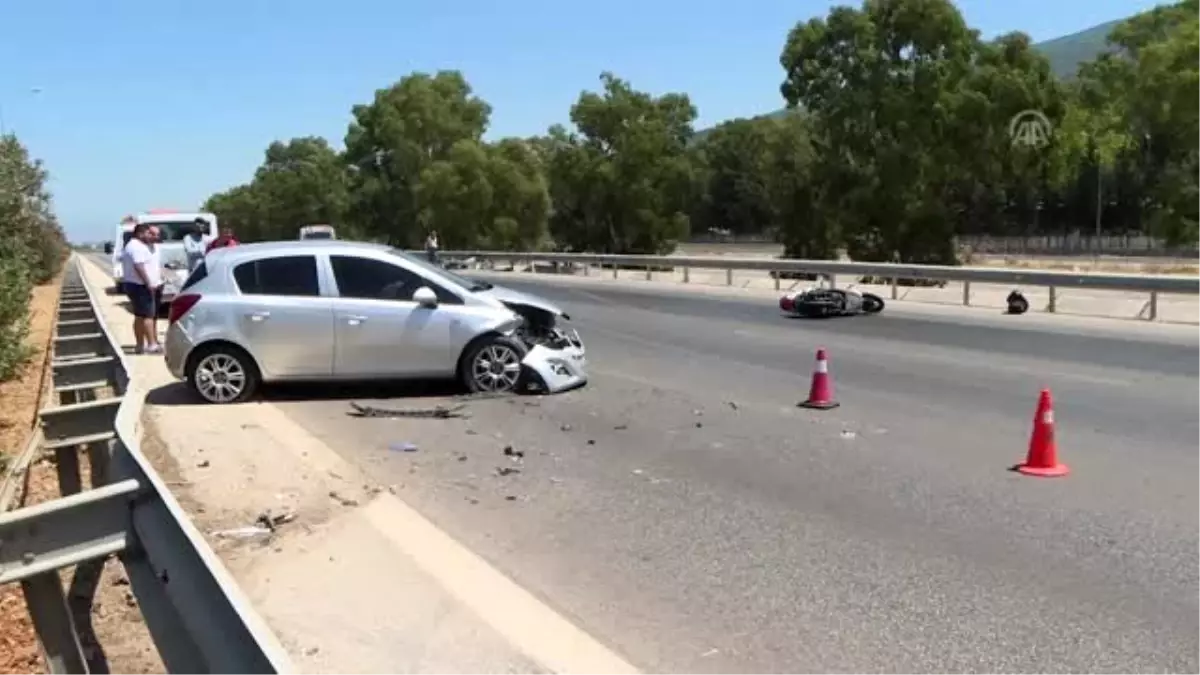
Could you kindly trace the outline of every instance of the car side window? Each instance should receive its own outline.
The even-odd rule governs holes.
[[[263,295],[316,297],[320,295],[316,258],[310,255],[297,255],[262,259],[243,263],[234,268],[233,274],[240,292],[247,295]]]
[[[340,297],[379,300],[411,301],[415,291],[425,285],[435,292],[442,304],[462,304],[460,299],[425,278],[398,265],[363,257],[331,255],[330,260]]]

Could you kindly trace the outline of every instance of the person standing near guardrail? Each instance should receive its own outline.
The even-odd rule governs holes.
[[[431,230],[426,239],[425,246],[428,261],[432,264],[437,264],[438,250],[439,247],[437,231],[435,230]]]
[[[205,234],[209,228],[206,220],[198,217],[194,221],[192,230],[183,238],[183,247],[186,257],[187,267],[189,275],[203,261],[207,245]]]
[[[156,354],[162,353],[154,326],[157,309],[156,296],[162,284],[161,268],[155,251],[152,247],[154,235],[150,226],[144,223],[136,224],[129,242],[125,245],[121,255],[123,284],[134,316],[133,325],[135,340],[135,352],[139,354],[147,353]]]

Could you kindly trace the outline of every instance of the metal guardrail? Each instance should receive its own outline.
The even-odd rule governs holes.
[[[1140,292],[1149,294],[1149,299],[1141,314],[1149,320],[1158,318],[1158,294],[1200,295],[1200,277],[1168,275],[1100,274],[1028,269],[1018,270],[990,268],[763,258],[741,258],[718,256],[667,256],[478,251],[443,251],[438,254],[440,258],[454,260],[471,258],[533,265],[537,262],[582,265],[586,276],[592,266],[611,267],[614,279],[619,268],[646,269],[646,279],[652,278],[652,273],[667,268],[683,268],[683,283],[689,283],[689,269],[711,269],[726,270],[726,285],[733,285],[733,270],[750,271],[821,274],[834,286],[838,275],[889,279],[892,298],[898,298],[899,279],[961,282],[963,286],[963,305],[970,305],[971,283],[1045,287],[1049,289],[1048,313],[1056,310],[1056,291],[1060,288],[1083,288],[1106,291]],[[775,274],[775,289],[780,290],[780,276]],[[413,254],[424,255],[420,250]]]
[[[89,666],[58,570],[74,567],[76,582],[87,567],[95,577],[106,559],[115,554],[123,564],[149,632],[168,672],[205,673],[278,673],[292,670],[286,652],[240,591],[235,582],[138,448],[136,427],[140,406],[126,404],[131,379],[121,349],[109,332],[82,277],[79,258],[73,256],[65,273],[51,360],[55,404],[38,411],[43,433],[40,452],[54,454],[61,498],[0,514],[0,585],[19,581],[47,664],[51,673],[88,673]],[[90,466],[89,484],[85,489],[80,472],[80,452],[87,452]]]

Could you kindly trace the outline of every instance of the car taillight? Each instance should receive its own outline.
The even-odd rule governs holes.
[[[184,294],[176,297],[171,301],[168,318],[168,325],[172,325],[180,319],[201,299],[201,295],[197,294]]]
[[[792,297],[788,296],[784,296],[780,298],[779,303],[781,310],[788,311],[792,311],[794,308],[794,301]]]

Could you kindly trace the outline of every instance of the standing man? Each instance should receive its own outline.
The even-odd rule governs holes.
[[[437,264],[437,257],[439,244],[436,230],[431,230],[426,240],[425,245],[428,261],[432,264]]]
[[[222,229],[221,234],[210,243],[206,249],[206,253],[218,248],[236,246],[238,242],[235,237],[231,228],[226,227]]]
[[[194,220],[192,231],[183,238],[183,247],[186,257],[187,267],[189,276],[203,260],[207,245],[205,234],[208,230],[208,222],[204,219],[199,217]]]
[[[153,324],[157,314],[156,291],[162,286],[161,273],[156,254],[151,250],[152,236],[150,227],[143,222],[134,226],[133,234],[121,253],[124,286],[134,315],[133,328],[135,339],[135,353],[141,354],[145,353],[154,354],[162,353]]]

